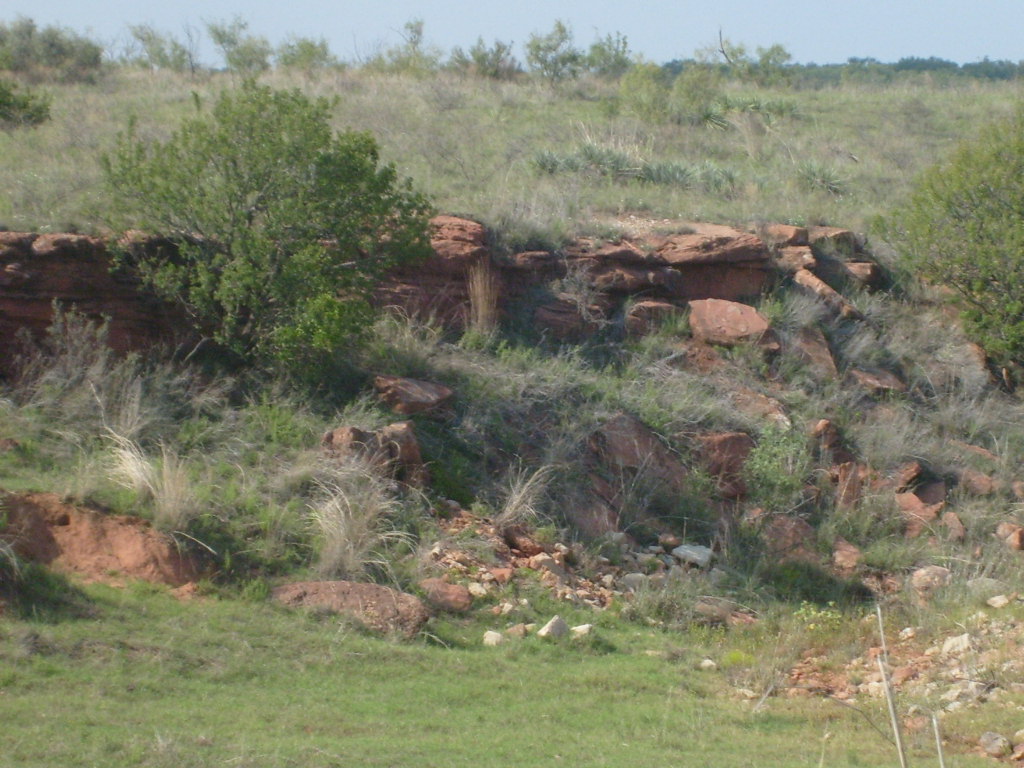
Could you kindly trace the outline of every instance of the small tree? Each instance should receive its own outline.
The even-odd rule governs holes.
[[[497,80],[511,80],[522,70],[512,52],[513,44],[496,40],[489,48],[481,37],[467,52],[456,46],[452,51],[449,62],[450,68],[469,74]]]
[[[629,70],[633,63],[626,36],[616,31],[615,35],[609,34],[590,45],[586,58],[586,63],[589,70],[600,77],[611,79],[619,78]]]
[[[281,68],[299,70],[310,76],[317,71],[338,66],[339,62],[331,52],[327,42],[324,38],[317,39],[290,37],[278,47],[275,57],[276,63]]]
[[[910,268],[918,271],[923,278],[954,290],[968,330],[990,355],[1004,362],[1024,363],[1024,108],[1020,108],[1012,118],[997,122],[981,130],[976,139],[963,143],[947,162],[933,167],[921,177],[908,201],[882,225],[885,235]]]
[[[194,72],[197,64],[195,48],[157,30],[149,25],[129,25],[129,33],[141,52],[133,58],[133,62],[153,70],[168,70],[176,72]]]
[[[573,46],[573,36],[570,28],[562,20],[557,20],[551,32],[544,35],[532,34],[525,45],[527,65],[542,77],[552,83],[569,78],[576,78],[585,64],[585,58],[582,52]]]
[[[165,297],[181,301],[198,328],[247,361],[278,364],[293,372],[312,372],[340,348],[344,349],[366,323],[369,307],[366,296],[376,278],[393,264],[429,253],[426,200],[398,178],[394,167],[380,164],[375,139],[362,132],[332,132],[329,101],[311,101],[298,91],[277,91],[249,82],[220,96],[210,112],[187,120],[163,143],[143,139],[132,126],[119,138],[115,151],[104,159],[106,180],[122,211],[118,225],[138,227],[170,237],[178,247],[174,256],[146,252],[121,259],[138,270],[145,281]]]
[[[237,16],[229,23],[206,22],[207,31],[216,47],[221,51],[226,66],[230,71],[246,75],[256,74],[269,68],[272,49],[266,38],[247,34],[248,22]]]

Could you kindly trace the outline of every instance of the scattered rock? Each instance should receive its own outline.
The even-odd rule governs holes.
[[[272,589],[272,598],[289,607],[312,607],[339,613],[355,619],[375,631],[388,634],[396,634],[408,638],[415,636],[429,617],[427,609],[417,597],[379,585],[345,581],[296,582]]]
[[[780,514],[773,514],[768,519],[767,524],[763,526],[760,533],[766,547],[766,555],[774,562],[801,562],[818,563],[820,559],[814,548],[816,533],[807,521],[795,516]]]
[[[714,551],[705,546],[693,544],[682,544],[672,550],[671,555],[682,563],[695,566],[702,569],[707,569],[710,565],[714,557]]]
[[[787,346],[794,356],[802,362],[815,380],[822,381],[832,381],[838,379],[838,372],[832,352],[827,340],[824,335],[819,329],[806,327],[801,329],[790,338]]]
[[[746,487],[743,477],[743,469],[754,445],[753,439],[745,433],[739,432],[703,434],[696,438],[698,457],[704,467],[715,480],[720,493],[726,498],[739,498],[746,494]]]
[[[467,587],[461,585],[449,583],[440,578],[428,578],[423,580],[419,584],[429,604],[439,610],[454,613],[465,613],[471,608],[473,600],[472,595]]]
[[[959,474],[959,485],[963,490],[972,495],[979,496],[989,496],[995,493],[997,489],[996,483],[992,477],[976,470],[964,469]]]
[[[436,409],[449,401],[455,395],[452,390],[442,385],[430,382],[407,378],[391,376],[377,376],[374,380],[374,387],[384,404],[397,413],[404,415],[410,415]]]
[[[843,572],[851,572],[856,570],[860,564],[863,557],[861,550],[857,547],[841,537],[836,539],[833,549],[832,560],[834,567]]]
[[[910,583],[916,594],[921,602],[926,602],[940,589],[948,585],[951,580],[951,573],[949,569],[941,566],[931,565],[917,569],[911,574]]]
[[[804,245],[792,245],[780,248],[773,260],[774,266],[782,272],[791,275],[801,270],[811,270],[815,268],[817,263],[811,247]]]
[[[818,297],[828,307],[836,313],[845,318],[859,320],[863,319],[863,315],[845,298],[820,278],[808,269],[799,269],[793,274],[794,283],[811,295]]]
[[[584,637],[591,634],[594,625],[587,623],[588,624],[583,624],[572,627],[570,631],[573,637]]]
[[[688,473],[687,469],[653,432],[638,419],[629,414],[620,412],[607,421],[588,438],[588,447],[607,468],[617,471],[625,469],[644,472],[667,483],[673,487],[680,488]]]
[[[807,246],[809,242],[809,234],[806,228],[798,226],[776,223],[772,223],[760,228],[763,239],[770,244],[780,246]]]
[[[941,524],[946,528],[948,540],[958,543],[962,543],[966,537],[966,528],[956,513],[952,511],[946,511],[941,518]]]
[[[981,735],[978,742],[979,746],[989,757],[1000,758],[1010,755],[1013,749],[1012,745],[1006,737],[994,732],[986,732]]]
[[[718,669],[718,666],[716,662],[709,658],[705,658],[698,664],[698,668],[703,671],[714,671]]]
[[[526,637],[529,633],[528,625],[523,623],[519,623],[512,626],[505,630],[505,635],[511,638],[522,639]]]
[[[986,600],[986,604],[991,607],[997,609],[1003,609],[1011,603],[1011,598],[1003,594],[1000,594],[992,597]]]
[[[506,636],[499,632],[491,630],[487,630],[483,635],[482,642],[484,646],[492,647],[497,646],[503,643]]]
[[[907,386],[901,379],[891,372],[882,370],[869,371],[852,368],[847,373],[853,384],[876,396],[892,393],[903,393],[907,392]]]
[[[537,632],[537,636],[543,638],[550,638],[555,639],[563,637],[570,633],[570,629],[564,620],[560,616],[556,615],[539,630]]]
[[[950,637],[943,642],[941,653],[945,657],[955,656],[959,656],[971,650],[972,645],[971,636],[967,633]]]
[[[415,487],[421,487],[429,484],[429,472],[424,464],[412,422],[406,421],[392,424],[372,432],[348,426],[339,427],[324,434],[320,444],[325,453],[342,461],[353,457],[367,462],[383,473]]]
[[[915,493],[898,493],[896,497],[897,504],[905,522],[905,535],[909,538],[916,538],[931,526],[938,521],[938,515],[944,506],[944,502],[930,505],[924,503]]]
[[[670,302],[661,300],[642,300],[634,303],[629,307],[624,320],[626,332],[631,336],[643,336],[656,330],[670,318],[681,313],[682,309],[678,306]]]

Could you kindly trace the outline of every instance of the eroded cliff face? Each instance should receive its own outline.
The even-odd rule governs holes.
[[[55,302],[97,321],[108,319],[109,342],[115,350],[124,351],[146,348],[157,343],[169,343],[186,330],[181,317],[169,306],[140,289],[137,282],[126,276],[117,276],[111,272],[108,248],[103,240],[83,235],[0,232],[0,372],[9,373],[14,355],[18,352],[18,335],[26,332],[37,338],[41,337],[52,322]]]
[[[530,308],[534,324],[555,338],[580,338],[619,316],[627,301],[643,310],[641,318],[624,317],[627,330],[644,327],[647,315],[660,317],[695,300],[718,299],[734,301],[758,297],[775,274],[816,269],[812,246],[816,237],[834,240],[841,235],[856,243],[845,229],[817,233],[794,227],[768,226],[757,234],[712,224],[692,224],[684,234],[638,236],[613,242],[582,239],[557,252],[533,251],[497,256],[490,251],[488,233],[478,222],[440,215],[431,221],[434,255],[424,262],[396,269],[381,282],[372,299],[380,307],[395,307],[412,316],[427,317],[455,329],[467,325],[471,306],[470,274],[483,266],[491,283],[496,313],[507,312],[528,295],[541,303]],[[109,248],[102,239],[79,235],[0,232],[0,371],[9,370],[19,331],[41,336],[52,321],[54,301],[94,319],[109,318],[109,343],[119,351],[146,348],[157,343],[178,343],[189,326],[175,309],[142,290],[130,276],[111,273]],[[169,247],[154,240],[142,240],[133,247]]]

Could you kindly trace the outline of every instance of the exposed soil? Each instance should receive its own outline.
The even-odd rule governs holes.
[[[0,540],[10,544],[19,558],[45,564],[60,572],[77,576],[87,582],[100,582],[119,586],[129,579],[138,579],[178,587],[196,579],[195,567],[178,549],[171,538],[155,530],[145,521],[139,518],[107,514],[63,503],[57,495],[48,493],[20,494],[0,494],[0,507],[5,515],[0,520]]]

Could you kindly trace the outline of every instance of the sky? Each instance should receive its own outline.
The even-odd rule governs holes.
[[[436,0],[432,2],[405,0],[139,0],[0,0],[0,21],[9,22],[22,15],[42,25],[59,25],[88,35],[117,51],[126,43],[128,24],[146,24],[180,37],[186,25],[201,29],[204,21],[227,21],[239,15],[249,22],[249,31],[277,44],[290,35],[326,39],[335,55],[346,61],[359,61],[386,47],[400,44],[404,23],[422,18],[426,41],[447,53],[455,46],[467,48],[479,38],[516,43],[518,58],[523,59],[521,44],[533,33],[548,32],[557,18],[570,24],[576,45],[585,48],[599,37],[616,32],[626,35],[631,50],[656,63],[689,57],[698,49],[716,45],[720,29],[725,38],[753,49],[782,43],[796,62],[837,63],[852,57],[871,57],[889,63],[908,56],[934,56],[963,63],[985,58],[1024,61],[1024,0],[633,0]],[[220,64],[208,42],[200,52],[205,64]]]

